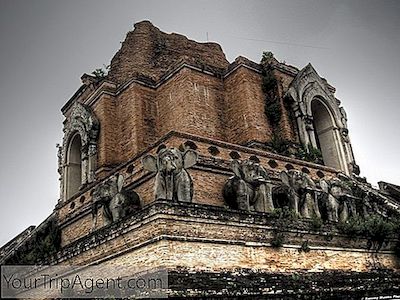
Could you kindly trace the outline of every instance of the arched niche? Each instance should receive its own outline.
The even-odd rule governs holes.
[[[330,109],[322,100],[323,99],[314,98],[311,103],[311,109],[313,122],[315,142],[317,148],[321,151],[323,159],[325,165],[331,167],[338,169],[343,169],[343,158],[341,154],[341,149],[339,132],[333,114]]]
[[[82,145],[81,136],[76,132],[72,137],[69,142],[67,152],[65,171],[66,181],[66,187],[65,185],[66,193],[66,198],[68,199],[78,192],[82,184]]]
[[[356,166],[347,128],[347,117],[344,109],[340,106],[340,102],[334,95],[334,89],[322,78],[317,73],[310,63],[306,67],[301,70],[290,84],[285,96],[290,101],[297,127],[299,140],[306,149],[310,146],[321,150],[325,165],[338,169],[349,175],[353,172],[353,166]]]
[[[99,123],[95,115],[89,107],[81,103],[76,102],[73,106],[64,124],[64,132],[63,143],[59,150],[59,169],[60,177],[60,199],[68,200],[78,191],[80,187],[92,182],[95,180],[95,175],[97,156],[97,142],[99,131]],[[76,175],[80,172],[80,176]]]

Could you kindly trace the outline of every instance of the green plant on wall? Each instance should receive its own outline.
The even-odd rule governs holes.
[[[322,219],[314,214],[313,214],[311,219],[310,226],[310,230],[317,231],[318,231],[322,228],[323,224],[323,223]]]
[[[60,249],[61,239],[61,232],[57,224],[57,220],[54,218],[47,221],[36,230],[25,244],[15,252],[13,256],[9,258],[6,262],[6,264],[24,264],[28,265],[37,263],[37,262],[45,259],[56,253]]]
[[[299,249],[299,252],[303,252],[306,253],[310,251],[311,250],[309,246],[309,242],[310,241],[306,240],[304,241],[303,241]]]
[[[273,58],[274,60],[274,56],[272,52],[268,51],[264,51],[262,55],[261,64],[262,66],[263,64],[263,66],[268,64]]]
[[[277,96],[277,80],[273,73],[273,70],[270,63],[273,58],[273,54],[270,52],[264,52],[261,60],[262,72],[262,89],[265,95],[265,113],[269,121],[273,127],[277,127],[279,124],[281,118],[282,112],[281,106],[279,100]]]
[[[343,233],[352,237],[362,236],[364,233],[364,219],[358,216],[356,217],[350,217],[348,221],[343,223],[339,223],[338,226],[339,231]]]
[[[277,208],[272,211],[270,216],[275,219],[277,219],[277,223],[278,227],[283,229],[286,228],[293,223],[298,220],[296,212],[292,209],[290,209],[286,206],[282,207],[284,208]]]
[[[369,237],[373,248],[379,250],[389,237],[395,233],[398,229],[396,225],[393,222],[386,219],[379,215],[373,215],[365,219],[365,235]]]
[[[268,119],[274,127],[278,126],[279,123],[281,119],[282,113],[282,111],[280,103],[277,101],[272,102],[268,103],[268,100],[265,106],[265,113]]]
[[[104,79],[107,75],[110,69],[110,65],[106,66],[107,65],[103,65],[103,68],[98,68],[93,71],[92,74],[93,75],[98,79]]]
[[[264,93],[267,93],[274,89],[276,87],[277,81],[274,75],[273,74],[271,67],[267,66],[269,67],[264,67],[262,73],[262,89]]]
[[[338,227],[341,232],[352,237],[367,237],[369,240],[372,249],[379,250],[382,246],[394,233],[398,231],[399,227],[396,223],[378,214],[374,214],[369,216],[364,219],[360,217],[351,217],[347,222],[343,223],[339,223]]]
[[[322,154],[320,150],[315,148],[308,144],[308,152],[305,147],[299,144],[288,141],[283,139],[278,135],[274,134],[270,142],[266,143],[266,147],[267,146],[274,152],[281,155],[288,156],[292,156],[299,159],[319,164],[323,164]]]
[[[273,239],[271,241],[271,246],[274,248],[278,248],[282,247],[285,239],[284,233],[283,233],[279,231],[274,231]]]
[[[272,139],[267,145],[276,153],[287,156],[293,156],[300,159],[320,164],[323,164],[322,155],[320,150],[315,148],[310,145],[304,146],[288,141],[282,138],[279,133],[279,125],[281,121],[283,113],[282,104],[278,95],[278,81],[273,72],[273,65],[274,57],[272,52],[264,51],[260,63],[262,67],[262,89],[265,95],[265,109],[264,107],[265,114],[272,127],[274,133]]]
[[[299,147],[297,152],[296,154],[296,158],[307,161],[319,164],[323,164],[323,160],[321,151],[318,149],[313,147],[312,145],[308,144],[307,147],[301,146]]]
[[[272,211],[270,216],[274,219],[276,219],[275,226],[276,228],[274,232],[273,237],[271,241],[271,246],[275,248],[278,248],[282,246],[284,242],[285,238],[285,233],[283,232],[286,228],[287,229],[297,221],[297,215],[295,211],[290,209],[286,206],[284,207],[275,209]]]
[[[290,149],[291,143],[283,139],[279,136],[275,134],[272,137],[271,141],[265,144],[269,147],[275,152],[282,155],[288,156],[292,153],[290,153]]]

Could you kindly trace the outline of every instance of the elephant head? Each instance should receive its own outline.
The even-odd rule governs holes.
[[[231,165],[231,168],[234,173],[236,177],[240,178],[252,186],[256,187],[266,182],[268,177],[266,170],[258,163],[254,161],[250,160],[246,160],[240,163],[236,160],[234,160]]]
[[[267,183],[269,178],[265,169],[257,162],[250,160],[246,160],[241,162],[234,160],[231,165],[231,168],[234,173],[233,177],[229,178],[224,187],[224,192],[223,192],[225,200],[230,207],[245,210],[268,211],[272,211],[273,207],[270,190],[270,187]]]
[[[137,209],[140,204],[140,197],[136,192],[132,191],[127,191],[123,189],[124,181],[124,177],[121,175],[113,175],[107,180],[101,184],[94,190],[93,197],[93,202],[95,206],[95,212],[97,211],[97,207],[99,206],[103,207],[103,215],[106,225],[111,223],[119,220],[125,217],[136,209]],[[97,222],[97,218],[95,221]]]
[[[322,218],[326,220],[334,222],[338,222],[339,220],[339,212],[340,204],[339,199],[336,198],[332,193],[331,186],[332,188],[332,181],[327,181],[323,179],[322,178],[319,182],[322,192],[319,198],[319,201]]]
[[[288,197],[287,199],[289,203],[286,205],[298,215],[299,211],[300,191],[304,188],[304,182],[303,177],[300,171],[296,170],[289,170],[288,172],[284,171],[283,170],[280,174],[280,178],[282,182],[287,188]]]
[[[358,198],[354,197],[352,189],[350,185],[346,181],[336,178],[330,181],[330,194],[338,200],[339,206],[339,221],[343,222],[347,221],[349,217],[354,217],[358,215],[356,207]]]
[[[159,199],[173,200],[189,202],[191,201],[193,193],[192,181],[189,175],[185,169],[192,167],[197,161],[197,153],[190,149],[183,152],[175,148],[164,148],[159,151],[156,157],[150,154],[143,157],[142,162],[144,169],[157,173],[155,181],[155,196],[156,200]]]
[[[317,197],[318,190],[314,181],[308,174],[297,170],[292,169],[287,172],[282,170],[280,177],[283,183],[287,187],[288,199],[288,204],[289,208],[293,210],[298,214],[300,213],[304,218],[310,218],[314,215],[320,218],[320,214],[318,206]]]
[[[117,178],[116,176],[112,176],[107,180],[102,183],[95,188],[93,194],[93,202],[96,203],[101,203],[103,204],[109,202],[115,194],[117,194],[118,190],[117,183]]]
[[[346,195],[350,195],[352,193],[351,188],[339,179],[338,178],[334,178],[329,182],[330,184],[330,192],[335,198],[339,199],[346,196]]]

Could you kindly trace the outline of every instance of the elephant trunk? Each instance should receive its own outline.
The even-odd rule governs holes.
[[[176,165],[171,159],[167,158],[165,159],[165,163],[163,171],[166,176],[170,176],[171,175],[175,172],[176,168]]]
[[[174,185],[174,179],[177,168],[175,163],[171,158],[167,157],[165,157],[164,164],[162,172],[165,183],[165,189],[166,199],[171,200],[173,199]]]

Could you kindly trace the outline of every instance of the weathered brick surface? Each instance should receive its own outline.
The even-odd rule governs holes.
[[[98,178],[104,178],[110,169],[129,160],[171,131],[185,132],[202,136],[217,140],[243,145],[252,142],[264,143],[270,141],[275,130],[285,139],[298,141],[293,118],[286,106],[283,96],[295,74],[295,69],[285,73],[279,68],[274,69],[274,73],[279,83],[279,95],[283,113],[279,128],[272,128],[265,112],[265,96],[262,90],[261,66],[240,56],[229,66],[219,45],[212,43],[203,44],[190,41],[182,35],[162,33],[148,22],[141,22],[135,26],[135,30],[129,33],[119,52],[113,58],[109,75],[102,81],[93,80],[70,101],[79,101],[91,105],[100,123],[100,134],[98,142]],[[108,87],[107,94],[95,95],[102,88],[105,83]],[[68,117],[70,104],[62,111]]]
[[[93,107],[93,110],[101,125],[101,129],[99,133],[98,148],[98,168],[106,166],[114,166],[121,162],[118,158],[119,158],[119,147],[117,147],[117,134],[119,130],[119,127],[116,109],[116,99],[109,95],[102,95],[98,100]]]
[[[142,206],[144,206],[154,201],[154,191],[155,177],[153,176],[148,180],[144,182],[135,188],[135,191],[139,194],[141,198],[141,202]]]
[[[66,245],[91,232],[93,223],[92,215],[88,214],[84,216],[83,216],[77,220],[78,221],[73,222],[64,228],[61,232],[61,244],[62,246]]]
[[[218,206],[224,206],[224,202],[222,193],[223,187],[227,179],[233,174],[229,167],[232,160],[230,154],[235,151],[243,160],[255,156],[259,159],[261,164],[268,170],[273,178],[277,178],[282,170],[287,170],[288,165],[298,170],[307,169],[312,177],[319,180],[318,172],[322,173],[327,179],[333,176],[337,173],[332,169],[298,160],[285,157],[258,150],[215,141],[208,139],[185,134],[170,134],[169,137],[149,148],[147,153],[154,153],[160,144],[164,144],[169,147],[178,147],[189,141],[193,143],[199,156],[198,164],[187,171],[193,179],[194,191],[193,202]],[[144,170],[141,163],[141,155],[129,161],[121,167],[115,169],[111,172],[104,173],[104,176],[109,176],[116,173],[123,175],[125,179],[125,186],[136,191],[140,195],[142,207],[154,201],[154,175]],[[62,223],[74,218],[79,218],[83,211],[90,210],[92,201],[91,191],[99,183],[95,183],[92,187],[84,191],[68,201],[60,204],[59,213],[60,222]],[[75,224],[72,229],[68,229],[68,234],[69,238],[64,239],[66,244],[87,234],[86,225],[80,226],[78,219]],[[216,147],[219,152],[217,155],[212,155],[209,150],[211,146]],[[277,167],[273,168],[267,163],[273,160],[277,163]],[[98,227],[102,227],[101,217],[100,215]],[[132,173],[128,172],[128,168],[133,166]],[[83,202],[80,201],[84,198]]]
[[[223,186],[229,177],[228,175],[223,175],[216,173],[195,169],[192,169],[188,171],[192,178],[194,185],[194,191],[193,202],[196,203],[206,204],[220,206],[224,206],[224,201],[222,193]]]
[[[125,162],[131,158],[140,151],[144,150],[150,144],[154,143],[157,137],[156,132],[155,120],[156,108],[154,100],[154,90],[142,86],[136,83],[132,83],[118,98],[118,114],[117,119],[119,123],[119,132],[117,133],[119,144],[115,145],[120,149],[119,158],[120,156],[120,162]]]
[[[223,245],[219,244],[195,242],[189,243],[182,241],[169,241],[169,259],[167,267],[172,267],[181,266],[195,270],[212,270],[216,271],[225,269],[246,268],[267,270],[273,272],[287,272],[293,270],[305,269],[315,271],[327,269],[334,269],[360,272],[369,270],[369,265],[372,261],[371,254],[345,251],[319,250],[301,253],[296,249],[291,249],[283,248],[278,250],[270,248],[234,245]],[[394,268],[393,259],[393,255],[383,253],[380,257],[381,266],[385,266],[389,268]]]
[[[125,220],[86,234],[79,239],[65,246],[53,259],[52,263],[76,265],[89,264],[99,264],[103,267],[129,266],[136,272],[154,269],[168,269],[169,294],[181,297],[201,295],[209,297],[218,294],[228,296],[270,295],[290,297],[296,291],[296,295],[303,297],[317,295],[325,299],[330,295],[340,295],[346,290],[354,296],[357,291],[364,291],[364,295],[374,295],[378,292],[391,294],[395,291],[399,280],[399,266],[392,251],[396,240],[392,240],[379,251],[369,251],[367,239],[362,238],[354,239],[340,235],[335,227],[326,224],[317,232],[310,229],[309,221],[301,220],[285,228],[279,228],[285,233],[286,239],[282,248],[272,248],[270,243],[273,238],[273,231],[278,226],[277,220],[266,214],[241,212],[215,206],[160,201],[150,204]],[[310,248],[308,252],[300,252],[301,244],[307,240]],[[82,225],[74,227],[83,231]],[[235,286],[227,285],[228,281]],[[379,288],[375,285],[379,282]]]
[[[192,124],[191,124],[193,113],[194,115],[193,106],[194,106],[193,99],[188,99],[188,93],[191,86],[189,79],[189,72],[187,69],[183,69],[157,89],[157,105],[159,133],[162,135],[166,134],[169,130],[173,130],[178,131],[178,127],[186,131],[190,131]]]
[[[169,297],[176,299],[250,299],[277,299],[281,300],[300,299],[348,300],[361,299],[379,299],[396,299],[400,291],[400,273],[387,270],[382,270],[375,272],[355,272],[337,271],[311,272],[301,271],[286,273],[268,272],[249,269],[237,269],[233,271],[227,271],[214,272],[210,271],[194,272],[183,268],[168,272]]]
[[[285,228],[279,228],[286,232],[287,240],[282,248],[274,249],[269,244],[273,237],[273,230],[277,227],[276,219],[264,214],[238,212],[221,208],[191,204],[159,202],[138,212],[126,220],[101,229],[90,234],[86,231],[85,237],[71,244],[62,250],[57,259],[60,263],[67,259],[68,263],[75,264],[89,263],[130,249],[130,255],[136,256],[134,249],[152,240],[151,244],[157,244],[160,237],[168,246],[168,253],[158,261],[159,266],[175,268],[179,266],[196,270],[217,270],[238,268],[251,268],[268,270],[274,272],[286,272],[292,270],[305,269],[317,271],[328,269],[355,271],[367,271],[376,267],[396,269],[398,267],[393,253],[387,252],[395,246],[392,242],[383,247],[384,252],[367,251],[367,239],[360,238],[356,240],[341,236],[333,227],[322,227],[320,233],[312,231],[308,223],[300,221]],[[310,252],[305,253],[298,251],[305,240],[309,240]],[[329,242],[323,233],[330,230],[331,236]],[[150,264],[148,268],[157,266]]]
[[[133,76],[142,75],[158,80],[168,69],[172,65],[182,59],[188,60],[194,63],[204,65],[225,69],[229,64],[220,46],[215,43],[198,43],[188,39],[184,36],[175,33],[169,34],[164,33],[147,21],[143,21],[135,24],[135,30],[128,33],[126,38],[121,48],[114,57],[111,62],[111,68],[109,76],[111,80],[120,83],[124,82]]]
[[[191,116],[187,120],[187,125],[192,127],[188,130],[177,129],[177,131],[187,132],[219,140],[225,140],[225,127],[222,118],[225,107],[223,101],[223,83],[221,79],[209,75],[205,75],[197,71],[187,69],[188,75],[187,80],[189,83],[187,90],[186,98],[181,107],[179,108],[178,113]]]
[[[233,143],[244,144],[249,141],[254,140],[262,142],[266,142],[270,140],[272,134],[271,129],[265,114],[265,96],[261,89],[261,75],[244,67],[240,67],[227,76],[224,81],[225,93],[225,114],[224,119],[227,130],[227,140]]]

